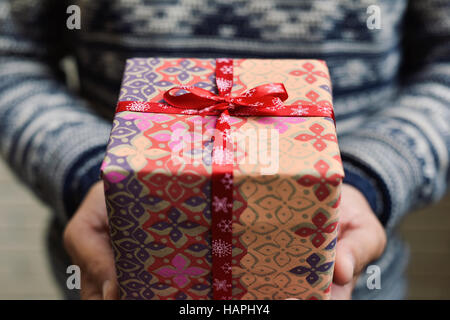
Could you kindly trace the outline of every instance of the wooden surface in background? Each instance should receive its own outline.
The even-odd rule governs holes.
[[[408,270],[409,290],[409,299],[450,299],[450,193],[440,201],[440,202],[425,209],[416,212],[410,213],[400,225],[400,233],[409,244],[411,252],[411,257]]]
[[[49,212],[31,193],[12,176],[2,160],[0,160],[0,299],[58,299],[62,297],[52,277],[47,259],[44,241]],[[402,223],[399,231],[410,245],[411,253],[411,260],[408,272],[409,282],[409,299],[450,299],[450,198],[448,194],[441,202],[424,210],[410,214]]]
[[[48,220],[50,215],[49,210],[28,191],[9,171],[1,158],[0,160],[0,299],[58,299],[62,297],[53,279],[50,269],[45,244],[45,234]]]

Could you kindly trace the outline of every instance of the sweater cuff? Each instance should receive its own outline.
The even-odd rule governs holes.
[[[101,145],[88,150],[80,156],[69,171],[64,182],[63,193],[63,203],[67,217],[70,218],[77,209],[90,189],[96,182],[100,181],[100,167],[104,157],[106,147],[105,145]]]
[[[373,130],[361,130],[349,135],[344,135],[339,139],[339,143],[343,161],[348,166],[350,171],[354,168],[358,168],[357,175],[370,182],[373,187],[379,194],[381,208],[375,205],[376,213],[380,220],[388,231],[393,230],[404,214],[410,210],[415,201],[414,190],[417,185],[417,165],[410,155],[410,150],[390,136]]]
[[[379,182],[375,176],[374,172],[370,172],[370,169],[365,166],[361,163],[359,163],[346,154],[341,154],[342,158],[345,175],[343,182],[344,183],[352,186],[359,190],[364,196],[368,202],[371,208],[384,226],[389,218],[389,212],[386,204],[387,198],[383,196],[382,188]]]
[[[63,172],[61,184],[62,189],[61,200],[62,212],[64,213],[63,218],[67,221],[78,208],[91,187],[100,180],[100,167],[104,157],[111,127],[99,121],[97,127],[82,128],[72,139],[68,144],[69,146],[62,147],[67,150],[67,160],[63,159],[62,164],[65,164],[59,169]]]

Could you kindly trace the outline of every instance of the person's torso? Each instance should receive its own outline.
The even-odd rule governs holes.
[[[173,0],[169,1],[123,0],[105,0],[101,1],[80,0],[71,2],[81,7],[81,30],[68,31],[66,38],[78,62],[80,81],[83,95],[110,110],[114,110],[126,58],[133,57],[167,56],[188,57],[248,57],[271,58],[316,58],[326,60],[332,79],[336,114],[341,133],[355,127],[368,114],[381,107],[395,94],[401,59],[401,28],[407,0],[279,0]],[[376,29],[377,9],[369,6],[376,4],[380,10],[380,29]]]

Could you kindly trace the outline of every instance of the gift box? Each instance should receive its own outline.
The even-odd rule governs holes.
[[[127,60],[115,116],[105,158],[101,168],[120,295],[124,299],[328,299],[332,280],[337,237],[338,209],[343,172],[336,136],[330,78],[325,62],[318,60],[135,58]]]

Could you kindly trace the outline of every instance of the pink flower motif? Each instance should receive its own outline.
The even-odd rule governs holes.
[[[337,143],[337,139],[335,135],[330,133],[326,134],[322,134],[326,128],[316,123],[309,127],[310,131],[314,134],[301,134],[295,137],[296,140],[304,141],[308,141],[313,140],[315,141],[313,145],[315,149],[319,151],[323,151],[327,146],[326,140],[327,141],[333,142]]]
[[[317,79],[317,77],[321,77],[329,80],[329,76],[324,72],[320,70],[315,70],[315,66],[308,62],[304,64],[301,66],[305,69],[303,70],[295,70],[290,72],[291,75],[301,77],[306,76],[304,79],[310,84],[314,83]]]
[[[110,162],[110,161],[109,157],[105,157],[105,158],[102,163],[101,166],[100,170],[103,171],[104,171]]]
[[[318,93],[313,90],[310,90],[305,96],[305,97],[310,100],[298,100],[293,103],[294,104],[300,104],[300,105],[304,104],[309,105],[313,105],[321,112],[331,112],[333,109],[331,102],[327,100],[319,100],[320,96]]]
[[[309,187],[313,186],[315,190],[314,192],[318,200],[321,201],[325,200],[330,194],[329,185],[336,187],[338,186],[342,179],[342,177],[338,174],[333,174],[327,177],[327,173],[330,167],[325,161],[319,160],[314,164],[314,168],[316,169],[320,176],[306,174],[296,181],[303,186]]]
[[[312,243],[316,248],[320,247],[326,239],[325,235],[334,232],[337,227],[338,223],[337,221],[333,221],[327,224],[328,218],[324,213],[319,211],[312,219],[314,226],[309,223],[301,224],[298,229],[294,232],[302,237],[306,237],[313,236]]]
[[[152,122],[156,122],[161,123],[171,119],[171,117],[167,115],[160,114],[146,113],[130,113],[123,115],[122,118],[128,120],[137,120],[136,122],[136,126],[138,127],[140,131],[145,131],[148,129],[152,127]]]
[[[172,151],[177,152],[181,150],[187,145],[190,150],[193,142],[201,142],[203,137],[202,136],[202,132],[198,132],[190,131],[188,124],[182,124],[178,122],[173,125],[170,128],[172,132],[171,136],[169,138],[169,142],[168,144]]]
[[[118,183],[123,180],[128,176],[124,174],[118,172],[112,171],[113,172],[109,172],[104,175],[107,181],[111,182],[112,183]]]
[[[172,278],[176,285],[180,287],[184,287],[189,281],[189,277],[194,277],[199,276],[205,273],[205,270],[197,267],[187,267],[189,263],[189,260],[180,254],[178,254],[173,258],[171,262],[173,266],[163,267],[156,271],[156,273],[164,277]]]
[[[147,138],[143,134],[132,139],[129,144],[125,144],[117,146],[111,149],[110,153],[120,157],[127,157],[127,162],[131,165],[134,170],[140,170],[146,166],[149,159],[154,160],[162,158],[170,154],[168,151],[158,148],[152,147],[152,142]]]
[[[216,119],[217,121],[217,116],[193,116],[188,119],[189,122],[195,122],[193,123],[200,122],[205,128],[206,129],[215,129]]]
[[[261,117],[261,118],[256,121],[263,124],[271,125],[269,124],[271,124],[280,132],[278,133],[283,133],[287,131],[289,127],[289,124],[300,123],[306,121],[306,119],[304,118],[290,117]]]

